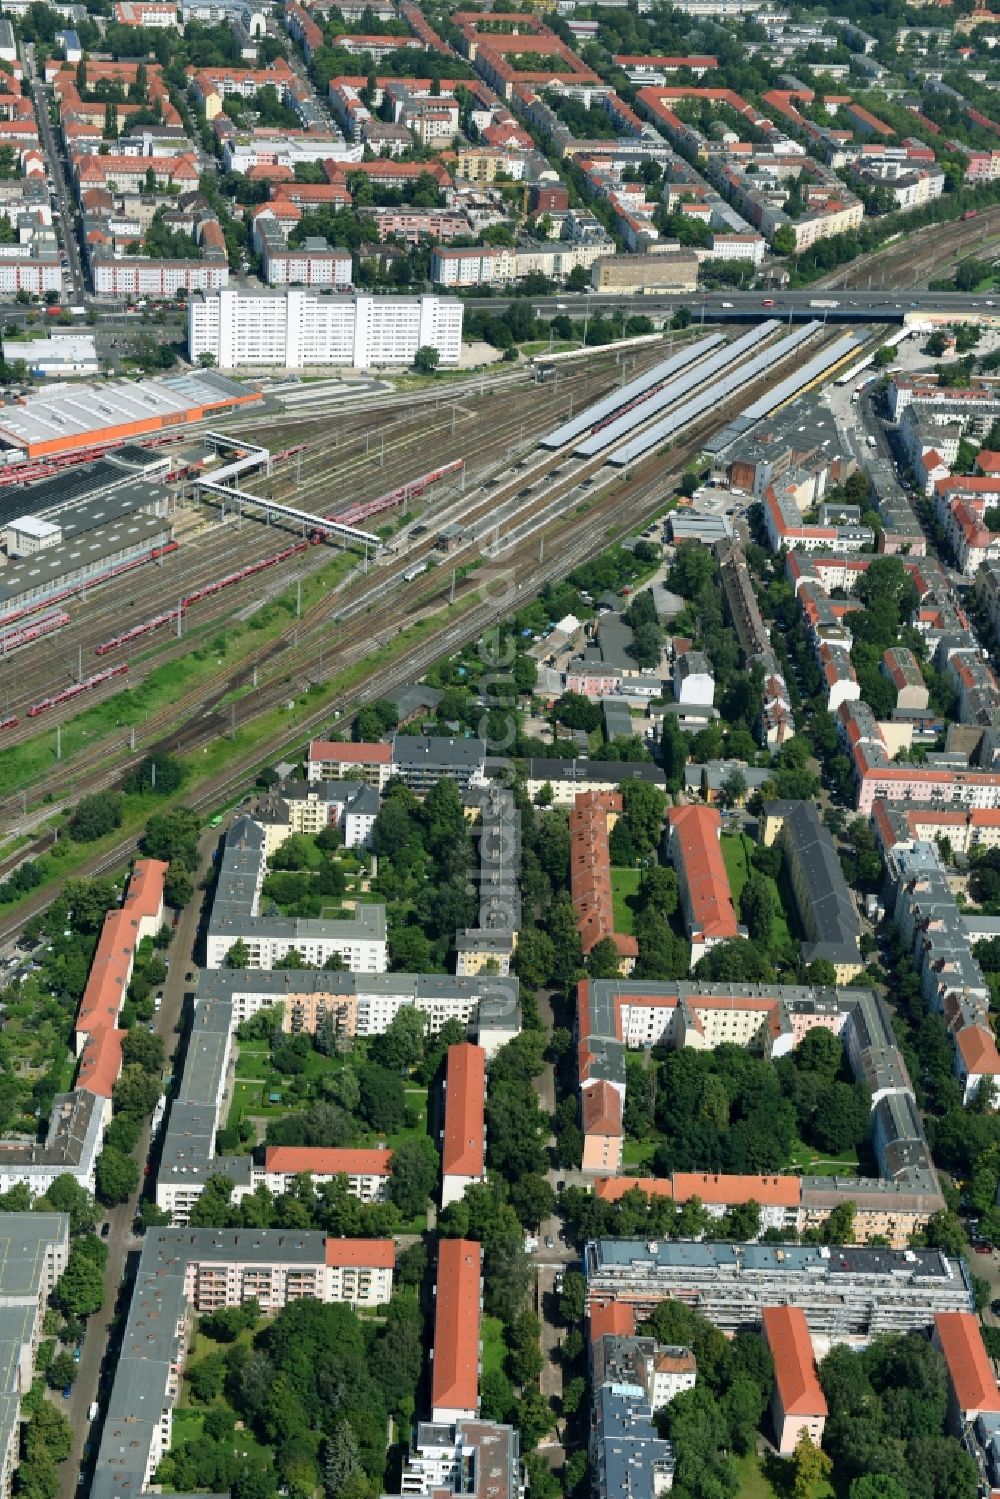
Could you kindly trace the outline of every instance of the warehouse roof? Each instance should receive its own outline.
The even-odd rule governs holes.
[[[23,404],[6,405],[0,412],[0,447],[22,449],[32,454],[82,448],[108,440],[110,435],[132,436],[196,418],[194,412],[261,398],[259,393],[212,371],[198,371],[156,380],[106,382],[40,390],[23,399]]]
[[[19,598],[23,594],[56,585],[64,576],[74,576],[80,571],[125,552],[154,546],[157,541],[170,534],[170,523],[163,518],[142,514],[134,514],[108,525],[98,527],[70,541],[46,548],[21,562],[5,567],[0,574],[0,605]]]

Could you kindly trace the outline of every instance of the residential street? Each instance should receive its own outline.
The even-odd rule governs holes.
[[[110,1390],[117,1349],[112,1346],[101,1382],[102,1369],[117,1301],[129,1256],[137,1261],[142,1239],[131,1231],[143,1183],[129,1201],[104,1213],[110,1223],[104,1309],[89,1319],[81,1353],[78,1374],[69,1400],[64,1402],[56,1391],[52,1398],[73,1427],[74,1445],[70,1458],[60,1466],[60,1499],[69,1499],[78,1493],[78,1476],[85,1473],[83,1450],[87,1442],[89,1455],[95,1448],[104,1414],[103,1402]],[[219,829],[205,831],[199,843],[200,866],[194,877],[196,895],[183,911],[166,956],[169,964],[162,1006],[153,1023],[157,1033],[163,1037],[169,1063],[177,1044],[176,1028],[181,1018],[185,993],[193,989],[185,976],[192,966],[203,894],[196,888],[211,864],[211,852],[220,837]],[[148,1120],[143,1130],[138,1155],[144,1163],[148,1157],[150,1129]],[[96,1398],[103,1407],[92,1429],[87,1417],[88,1408]]]
[[[58,218],[61,222],[64,251],[68,259],[72,280],[70,300],[78,304],[83,302],[86,290],[80,260],[79,246],[76,237],[72,203],[49,112],[49,96],[44,83],[35,70],[34,44],[26,44],[23,50],[26,79],[30,82],[39,126],[41,139],[49,168],[58,205]]]

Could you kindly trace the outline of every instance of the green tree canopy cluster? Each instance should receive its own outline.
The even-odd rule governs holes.
[[[819,1365],[820,1380],[830,1409],[822,1444],[832,1458],[839,1481],[850,1485],[851,1499],[873,1499],[896,1495],[891,1483],[910,1499],[974,1499],[978,1488],[978,1467],[960,1443],[947,1433],[948,1400],[945,1367],[941,1354],[920,1334],[877,1338],[865,1352],[856,1353],[843,1346],[835,1347]]]
[[[691,1346],[698,1362],[697,1387],[678,1396],[659,1413],[660,1431],[675,1443],[677,1463],[674,1491],[687,1499],[714,1499],[714,1495],[737,1492],[739,1484],[732,1457],[755,1451],[757,1432],[766,1411],[774,1383],[774,1365],[769,1351],[756,1332],[743,1331],[730,1341],[704,1317],[679,1302],[666,1301],[656,1308],[642,1330],[664,1343]]]
[[[212,1405],[203,1436],[172,1451],[162,1462],[157,1477],[179,1489],[265,1493],[275,1490],[243,1488],[247,1478],[233,1439],[233,1422],[239,1417],[259,1441],[273,1449],[275,1477],[288,1491],[312,1493],[321,1484],[328,1495],[364,1499],[379,1490],[385,1469],[387,1424],[391,1415],[405,1429],[414,1413],[423,1352],[423,1325],[418,1302],[411,1296],[395,1296],[381,1323],[366,1321],[345,1305],[326,1305],[308,1298],[288,1304],[268,1327],[256,1333],[250,1345],[240,1342],[191,1366],[185,1374],[198,1398],[215,1400],[224,1392],[227,1406]]]

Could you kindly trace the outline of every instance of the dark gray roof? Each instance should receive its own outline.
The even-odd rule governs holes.
[[[792,881],[803,922],[810,939],[803,947],[803,958],[808,963],[822,958],[837,963],[862,963],[860,947],[861,924],[854,900],[847,885],[831,835],[823,823],[814,802],[799,801],[792,803],[770,804],[764,809],[780,807],[787,849],[798,877]]]
[[[445,770],[458,769],[474,769],[482,765],[485,754],[485,745],[481,739],[450,738],[445,736],[397,734],[393,738],[393,767],[420,769],[438,766]]]

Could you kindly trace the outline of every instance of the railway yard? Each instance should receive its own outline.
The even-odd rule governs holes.
[[[71,798],[113,786],[134,759],[155,747],[195,753],[275,710],[291,710],[265,742],[231,745],[225,769],[186,799],[197,807],[218,805],[262,759],[352,707],[352,682],[364,675],[366,700],[414,674],[612,538],[640,527],[663,501],[666,480],[700,451],[703,441],[757,398],[756,415],[805,386],[859,350],[859,340],[812,324],[789,331],[772,320],[725,342],[718,333],[697,331],[672,354],[660,340],[563,366],[545,385],[524,377],[463,405],[462,393],[414,407],[412,399],[335,416],[273,414],[211,425],[220,440],[268,445],[272,471],[238,479],[243,493],[317,518],[336,516],[356,527],[383,525],[378,560],[370,547],[335,548],[308,524],[206,491],[201,500],[193,457],[206,446],[196,430],[171,448],[165,496],[171,539],[157,558],[100,587],[79,587],[0,621],[0,700],[5,748],[0,825],[4,836],[49,841],[44,825]],[[451,471],[414,498],[405,483],[444,468]],[[503,573],[503,605],[482,585],[486,567]],[[186,685],[155,693],[162,669],[173,667]],[[2,649],[3,638],[35,631],[36,638]],[[125,848],[102,856],[101,867],[113,867]],[[111,700],[95,715],[80,711]]]

